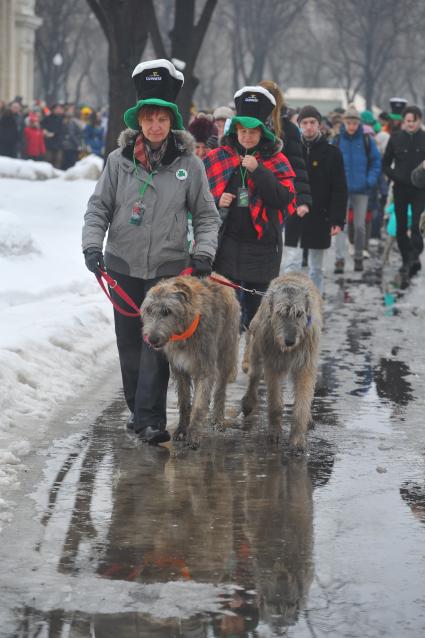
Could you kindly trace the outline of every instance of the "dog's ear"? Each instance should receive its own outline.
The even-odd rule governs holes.
[[[174,288],[173,293],[184,303],[190,303],[192,299],[192,290],[190,286],[185,282],[181,280],[176,280],[174,284]]]
[[[268,304],[270,312],[272,313],[274,308],[274,295],[273,291],[269,290],[266,295],[265,298]]]

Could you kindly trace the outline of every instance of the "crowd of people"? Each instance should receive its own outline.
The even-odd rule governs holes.
[[[55,103],[48,107],[39,99],[29,106],[24,104],[22,97],[18,96],[8,104],[0,100],[0,155],[20,159],[27,159],[50,162],[55,168],[65,170],[75,165],[78,160],[91,153],[103,157],[107,120],[106,112],[96,110],[86,105],[77,108],[74,103]]]
[[[293,113],[285,107],[282,91],[275,82],[268,80],[239,89],[234,96],[234,110],[225,104],[212,111],[193,114],[186,133],[176,100],[185,78],[168,59],[142,62],[132,71],[138,102],[123,114],[127,130],[121,135],[119,147],[108,156],[105,168],[86,209],[82,246],[87,268],[98,275],[106,270],[141,305],[149,288],[162,278],[180,274],[190,264],[194,276],[208,276],[213,269],[230,280],[238,287],[241,310],[241,330],[247,329],[261,301],[261,295],[281,270],[300,271],[305,257],[310,277],[323,294],[323,257],[335,235],[336,251],[335,274],[341,274],[348,265],[347,251],[353,255],[353,270],[362,272],[370,241],[381,237],[385,207],[389,197],[394,200],[397,240],[402,259],[400,271],[404,284],[419,271],[423,243],[418,222],[425,203],[425,136],[420,109],[396,98],[390,101],[391,111],[376,118],[371,111],[359,112],[352,104],[325,117],[311,104]],[[130,413],[127,426],[151,444],[169,440],[166,428],[166,400],[169,372],[165,356],[142,341],[138,318],[124,318],[114,308],[116,333],[125,397]],[[192,224],[194,241],[188,242],[189,218]],[[113,286],[110,291],[116,305],[121,301]],[[409,230],[406,222],[408,206],[412,211]]]

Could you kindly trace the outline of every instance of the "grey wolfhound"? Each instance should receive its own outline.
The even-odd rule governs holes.
[[[144,339],[154,348],[162,349],[169,361],[176,381],[179,407],[179,423],[173,437],[175,441],[186,439],[187,444],[195,450],[199,446],[203,424],[207,417],[211,395],[214,385],[213,423],[219,427],[223,426],[226,385],[235,379],[237,373],[240,307],[233,290],[208,278],[202,280],[192,277],[180,276],[162,281],[150,289],[141,307]],[[194,385],[193,402],[191,406],[191,379]]]
[[[294,386],[294,396],[293,419],[289,441],[291,451],[305,451],[305,436],[311,417],[311,406],[317,373],[322,325],[322,303],[320,294],[309,278],[300,273],[289,273],[273,279],[247,332],[247,349],[244,359],[244,370],[249,372],[249,382],[247,390],[242,400],[242,409],[245,416],[249,415],[257,404],[257,390],[263,367],[268,396],[269,430],[272,439],[278,441],[282,425],[283,405],[281,379],[289,374],[292,378]]]

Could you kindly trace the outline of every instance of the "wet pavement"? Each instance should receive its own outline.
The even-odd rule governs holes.
[[[424,276],[406,291],[399,291],[393,267],[382,276],[373,259],[366,273],[328,278],[321,366],[313,407],[314,426],[309,435],[308,454],[294,458],[287,454],[287,429],[279,447],[267,442],[264,387],[257,416],[246,423],[236,415],[246,380],[241,373],[228,394],[228,426],[224,434],[208,430],[198,452],[177,444],[154,448],[141,443],[125,431],[126,412],[116,376],[102,389],[68,406],[62,423],[54,425],[52,438],[34,459],[19,495],[14,522],[4,530],[0,552],[0,636],[27,638],[244,637],[422,637],[425,633],[425,447],[423,430],[425,399],[423,330],[425,315]],[[174,394],[169,407],[171,427],[177,418]],[[291,389],[285,411],[287,423],[291,414]]]

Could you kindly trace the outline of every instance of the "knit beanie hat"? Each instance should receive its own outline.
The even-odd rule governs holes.
[[[226,106],[219,106],[214,110],[213,115],[213,119],[216,120],[221,119],[225,120],[233,117],[234,114],[231,108]]]
[[[194,137],[196,142],[206,144],[208,140],[211,136],[218,136],[218,130],[212,119],[201,113],[197,117],[193,119],[188,128],[188,130]]]
[[[360,121],[361,121],[361,118],[359,112],[355,106],[354,104],[349,104],[343,116],[344,119],[356,119]]]
[[[319,123],[321,123],[322,117],[320,113],[314,106],[310,105],[305,105],[305,106],[301,108],[300,112],[297,119],[298,123],[299,123],[304,119],[308,118],[312,118],[316,119]]]

